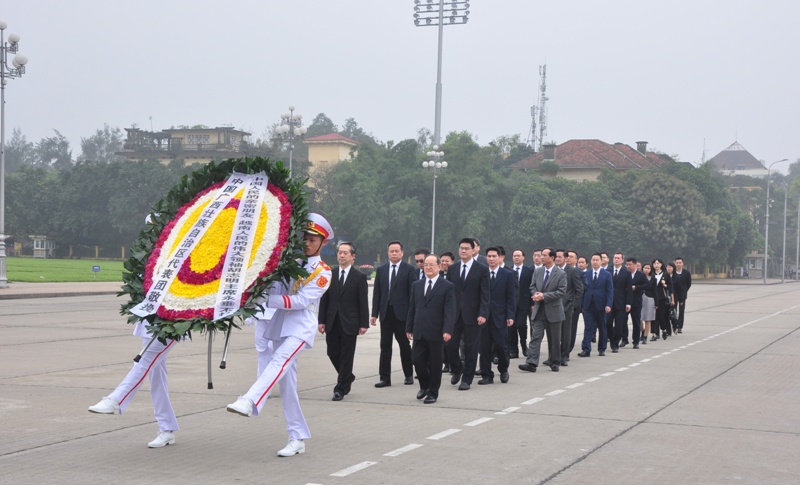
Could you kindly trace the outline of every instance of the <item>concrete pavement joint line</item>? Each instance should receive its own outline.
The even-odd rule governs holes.
[[[426,439],[433,440],[438,440],[446,437],[461,431],[460,429],[449,429],[442,432],[433,435],[426,438]]]
[[[473,427],[490,421],[494,419],[495,418],[487,417],[483,417],[485,418],[480,418],[478,419],[465,424],[464,426],[468,426]]]
[[[558,389],[545,394],[545,396],[554,396],[562,393],[566,391],[562,389]]]
[[[531,405],[542,401],[546,398],[539,397],[537,397],[530,400],[526,401],[521,404],[525,405]]]
[[[378,463],[378,462],[366,461],[350,467],[349,467],[334,473],[329,476],[341,477],[345,477],[351,474],[359,471],[369,467]]]
[[[383,456],[392,457],[396,457],[402,454],[415,449],[422,447],[424,445],[418,444],[410,444],[400,448],[384,454]]]
[[[666,404],[645,418],[639,421],[588,452],[562,468],[543,480],[539,484],[545,484],[584,460],[611,442],[624,435],[632,429],[649,420],[675,403],[732,370],[760,353],[780,340],[800,330],[800,326],[784,335],[774,340],[765,346],[734,364],[727,369],[714,376]],[[793,309],[800,307],[800,305],[797,305],[758,319],[748,323],[754,323],[769,317],[778,315]],[[659,354],[653,357],[660,357]]]

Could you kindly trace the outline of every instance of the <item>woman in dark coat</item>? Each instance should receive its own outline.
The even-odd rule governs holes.
[[[669,275],[664,269],[664,262],[657,258],[652,262],[653,271],[653,275],[651,279],[651,287],[653,290],[656,308],[654,337],[650,340],[658,340],[657,330],[660,329],[662,338],[666,340],[671,334],[671,330],[669,313],[671,308],[674,304],[674,293],[672,281]]]

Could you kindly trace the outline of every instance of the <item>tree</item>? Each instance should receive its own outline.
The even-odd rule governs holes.
[[[338,133],[338,128],[328,116],[323,113],[319,113],[307,127],[308,130],[305,136],[309,138],[332,133]]]
[[[96,131],[95,134],[87,138],[81,138],[81,147],[82,153],[78,157],[77,161],[95,161],[107,163],[124,160],[124,157],[116,154],[123,149],[123,142],[122,131],[117,127],[111,128],[108,124],[104,124],[103,128]]]
[[[55,136],[43,138],[36,144],[35,150],[36,166],[61,170],[66,170],[71,168],[73,164],[71,151],[69,142],[59,131],[54,129]]]
[[[5,168],[7,173],[12,173],[26,166],[33,166],[35,162],[35,148],[33,143],[27,141],[26,137],[21,132],[20,128],[14,128],[11,139],[6,143],[5,150]]]

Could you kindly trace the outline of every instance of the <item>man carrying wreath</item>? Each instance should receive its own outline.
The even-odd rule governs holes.
[[[305,452],[304,440],[310,438],[310,433],[299,403],[297,392],[297,380],[296,359],[301,351],[312,347],[318,324],[316,312],[321,298],[330,285],[331,270],[320,258],[320,250],[335,235],[327,219],[318,214],[310,213],[304,229],[304,254],[308,258],[304,267],[309,277],[289,280],[288,285],[274,284],[255,301],[266,309],[255,316],[258,321],[256,332],[263,331],[263,338],[270,340],[272,345],[263,346],[259,352],[259,361],[267,363],[256,381],[245,394],[227,406],[227,411],[247,417],[258,415],[275,385],[279,383],[289,440],[287,446],[277,452],[278,456],[286,457]],[[274,309],[272,316],[268,316],[270,309]]]

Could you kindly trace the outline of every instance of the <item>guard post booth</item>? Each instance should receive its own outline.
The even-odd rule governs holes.
[[[28,236],[33,240],[33,258],[54,258],[55,249],[56,245],[54,240],[48,240],[47,236],[33,235]]]

